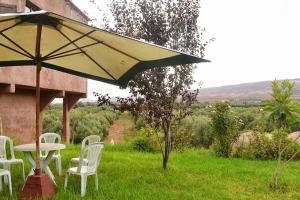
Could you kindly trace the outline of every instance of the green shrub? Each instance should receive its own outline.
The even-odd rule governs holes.
[[[248,124],[245,128],[245,130],[254,130],[260,132],[264,132],[268,131],[268,128],[267,119],[262,117],[261,118],[257,118]]]
[[[231,153],[232,149],[232,145],[237,141],[239,135],[237,118],[235,117],[231,111],[229,103],[225,102],[220,102],[222,103],[217,103],[213,109],[212,114],[212,128],[214,136],[214,144],[213,148],[215,152],[218,156],[229,157]]]
[[[250,144],[246,145],[244,144],[240,144],[236,149],[233,155],[233,157],[237,157],[256,160],[274,160],[278,158],[279,146],[280,141],[281,143],[281,151],[284,147],[286,149],[285,150],[282,155],[282,159],[284,160],[288,159],[296,152],[300,150],[300,145],[297,143],[288,139],[288,134],[285,132],[280,130],[276,130],[272,132],[272,138],[267,137],[265,133],[259,133],[255,134],[250,143]],[[299,160],[300,159],[300,155],[298,153],[295,158]]]
[[[276,155],[274,154],[272,146],[272,140],[271,140],[267,137],[265,133],[261,134],[257,134],[254,138],[249,147],[250,152],[245,153],[246,158],[263,160],[267,160],[270,159],[275,158]]]
[[[245,130],[246,127],[255,120],[255,118],[253,114],[249,112],[240,112],[242,113],[238,113],[238,116],[240,124],[239,129],[241,130]]]
[[[133,143],[133,149],[138,151],[153,152],[154,150],[152,146],[150,145],[149,140],[147,137],[143,137],[140,136],[136,137]]]
[[[135,127],[138,131],[139,130],[146,127],[147,126],[144,120],[142,119],[144,118],[138,117],[139,118],[135,119]]]
[[[183,151],[191,146],[192,137],[191,139],[190,135],[189,130],[185,128],[180,128],[172,127],[172,141],[173,149],[179,152],[183,152]]]
[[[209,147],[212,143],[213,139],[211,122],[209,118],[206,116],[193,115],[186,118],[182,121],[182,126],[181,124],[182,129],[186,130],[190,139],[190,145],[188,146],[196,147],[200,147],[209,148]]]
[[[159,149],[159,144],[157,136],[157,133],[155,133],[155,130],[149,127],[145,127],[147,128],[141,128],[141,129],[137,131],[137,136],[134,140],[133,145],[134,149],[139,150],[135,148],[136,139],[137,140],[142,140],[140,139],[147,140],[147,146],[146,151],[158,151]]]
[[[300,145],[296,142],[289,139],[288,138],[288,133],[282,130],[274,130],[272,133],[273,137],[272,138],[273,143],[272,144],[273,149],[272,149],[274,154],[277,155],[276,158],[278,157],[279,145],[280,141],[281,143],[281,149],[285,148],[285,151],[283,152],[282,159],[285,160],[291,158],[294,153],[299,150],[300,150]],[[299,152],[295,159],[300,159],[300,157]]]
[[[57,133],[61,135],[63,134],[63,128],[62,119],[63,117],[62,110],[58,108],[55,107],[44,113],[43,118],[43,132],[50,132]]]
[[[110,107],[106,106],[98,107],[94,105],[86,106],[79,104],[72,109],[70,115],[71,119],[70,120],[70,126],[72,138],[72,143],[80,143],[84,137],[93,134],[100,135],[102,138],[108,135],[109,128],[112,123],[118,118],[119,112],[115,111]],[[43,126],[43,132],[53,132],[61,134],[63,133],[62,114],[62,106],[55,105],[51,105],[44,113]]]
[[[95,135],[99,135],[104,138],[105,134],[107,134],[109,125],[108,121],[102,116],[97,115],[89,113],[74,112],[76,113],[75,117],[71,120],[71,132],[72,132],[74,136],[73,141],[75,143],[80,143],[86,136],[94,134]]]
[[[298,118],[292,123],[290,128],[291,132],[299,131],[300,129],[300,119]]]

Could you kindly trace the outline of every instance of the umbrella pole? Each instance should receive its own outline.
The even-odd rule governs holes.
[[[40,157],[40,142],[39,138],[40,134],[40,76],[41,66],[41,62],[39,61],[36,66],[36,162],[35,175],[39,175],[41,174]]]
[[[42,24],[38,22],[37,26],[36,45],[35,53],[36,69],[36,162],[35,175],[39,175],[41,174],[40,157],[40,143],[39,139],[40,133],[40,81],[41,61],[41,40],[42,28]]]
[[[42,174],[41,171],[40,147],[40,142],[39,138],[41,129],[40,128],[40,74],[42,67],[40,48],[41,40],[42,24],[38,22],[37,26],[36,49],[36,54],[35,58],[36,66],[36,165],[34,170],[35,174],[27,177],[26,182],[20,194],[20,199],[27,198],[25,199],[47,198],[52,196],[57,192],[52,182],[47,174]]]
[[[26,182],[20,194],[20,199],[30,199],[43,198],[41,199],[47,198],[53,196],[56,192],[56,190],[54,186],[52,181],[47,174],[43,174],[41,171],[40,149],[40,142],[39,138],[40,134],[40,72],[42,68],[41,63],[39,60],[36,65],[36,165],[34,170],[35,174],[30,176],[26,179]]]

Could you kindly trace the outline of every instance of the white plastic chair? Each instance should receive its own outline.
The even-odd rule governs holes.
[[[44,142],[45,143],[61,143],[61,136],[59,134],[53,133],[45,133],[41,135],[40,134],[39,140],[40,138],[40,143]],[[60,177],[62,173],[61,158],[60,151],[58,151],[53,155],[52,159],[55,159],[57,172]],[[43,152],[45,153],[41,152],[41,158],[45,159],[47,157],[48,153],[49,152],[45,151]]]
[[[6,177],[8,180],[9,192],[12,197],[12,188],[11,175],[9,171],[7,170],[0,169],[0,193],[3,189],[2,182],[2,177]]]
[[[92,135],[85,137],[82,142],[81,150],[85,148],[88,145],[93,144],[100,143],[101,137],[97,135]],[[77,158],[73,158],[72,157],[71,162],[75,163],[79,163],[79,159],[80,159],[78,156]],[[87,159],[84,159],[83,161],[86,166],[87,163]]]
[[[24,163],[22,159],[16,159],[14,153],[13,142],[9,137],[5,136],[0,136],[0,164],[2,164],[4,169],[8,171],[10,171],[10,165],[17,164],[21,164],[22,166],[23,178],[25,181],[25,178]],[[7,142],[9,145],[10,153],[11,157],[9,160],[7,157],[6,146]]]
[[[104,145],[99,143],[100,144],[91,144],[87,146],[83,149],[82,148],[78,167],[73,167],[68,169],[66,175],[65,180],[65,184],[64,188],[66,189],[67,188],[68,176],[71,174],[80,175],[81,177],[81,197],[85,196],[86,191],[86,187],[87,177],[91,175],[95,175],[95,183],[97,191],[98,189],[98,180],[97,169],[100,163],[101,154],[102,150],[104,147]],[[83,160],[85,157],[85,155],[88,162],[87,165],[84,165]]]

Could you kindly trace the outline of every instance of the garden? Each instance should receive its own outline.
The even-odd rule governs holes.
[[[281,82],[273,81],[273,98],[263,102],[259,105],[242,107],[223,102],[201,104],[197,103],[190,106],[192,112],[171,127],[172,134],[170,158],[166,170],[162,166],[162,157],[165,145],[163,130],[157,131],[142,113],[137,117],[136,110],[125,111],[115,106],[103,106],[78,104],[71,112],[71,122],[72,144],[68,145],[66,149],[61,151],[64,171],[70,166],[69,160],[80,152],[80,145],[78,141],[90,134],[96,134],[101,136],[102,140],[109,134],[109,128],[117,119],[126,126],[122,133],[124,137],[123,142],[116,144],[105,144],[105,149],[98,169],[99,181],[99,189],[97,193],[92,179],[88,179],[88,183],[86,199],[205,199],[300,199],[300,194],[298,190],[300,183],[298,178],[300,174],[299,159],[300,145],[295,141],[299,138],[289,139],[289,133],[300,130],[297,112],[298,102],[292,99],[293,84],[287,81]],[[51,105],[45,113],[43,123],[44,131],[62,133],[61,105]],[[79,177],[70,177],[69,186],[67,190],[63,190],[64,176],[57,176],[58,192],[54,199],[80,199],[80,186]],[[22,186],[23,180],[15,178],[21,175],[17,166],[12,168],[13,173],[14,190]],[[50,167],[55,168],[54,162],[50,162]],[[30,166],[25,165],[27,172]],[[284,107],[286,110],[277,110]],[[2,193],[6,196],[7,190]],[[21,154],[16,155],[22,158]]]
[[[267,199],[272,200],[293,199],[300,199],[300,195],[298,191],[300,184],[298,177],[300,176],[299,162],[291,162],[288,169],[284,173],[282,181],[288,185],[286,192],[274,192],[270,190],[267,184],[272,176],[275,169],[276,161],[254,161],[232,158],[222,158],[214,156],[209,150],[190,149],[181,153],[175,151],[170,160],[169,169],[166,171],[161,168],[161,155],[158,153],[153,153],[139,152],[132,149],[130,145],[122,144],[117,145],[105,145],[105,148],[98,171],[99,179],[99,191],[97,192],[94,185],[92,177],[88,179],[87,193],[84,199],[184,199],[210,199],[214,200],[233,199]],[[58,187],[58,193],[52,199],[82,199],[80,196],[80,177],[70,177],[68,189],[65,192],[63,188],[64,180],[64,176],[56,176],[56,180]],[[80,150],[80,145],[69,145],[65,150],[61,151],[63,168],[63,173],[69,166],[69,160],[73,157],[77,157]],[[18,188],[22,187],[23,181],[21,178],[21,169],[17,166],[12,166],[14,199],[16,199],[18,194]],[[9,196],[7,188],[4,186],[4,190],[1,194],[0,199],[5,199]],[[52,162],[50,168],[55,169],[54,161]],[[29,171],[29,165],[26,165],[24,170]],[[17,154],[17,157],[22,157],[22,154]]]
[[[159,1],[135,0],[129,1],[113,0],[106,11],[101,10],[93,0],[89,1],[101,14],[101,23],[95,19],[89,19],[92,26],[87,26],[55,14],[42,11],[30,14],[6,14],[2,16],[2,47],[14,54],[4,53],[1,59],[3,67],[21,65],[36,65],[36,144],[15,145],[17,161],[23,165],[24,159],[26,175],[29,171],[34,172],[34,176],[28,176],[24,188],[20,166],[9,166],[14,160],[13,148],[6,147],[7,136],[2,136],[2,152],[10,151],[11,160],[7,159],[6,153],[1,156],[3,166],[0,182],[2,187],[2,176],[6,177],[10,191],[5,187],[1,193],[0,200],[11,196],[15,199],[22,198],[19,191],[26,197],[43,197],[38,187],[45,183],[41,178],[52,180],[56,187],[49,182],[49,193],[44,195],[56,199],[147,199],[288,199],[300,199],[299,187],[300,183],[300,101],[293,98],[295,83],[288,80],[273,80],[271,97],[252,105],[247,102],[234,104],[229,101],[199,103],[198,99],[201,83],[196,87],[194,73],[199,62],[210,62],[204,58],[207,47],[216,40],[206,35],[205,28],[200,25],[200,0],[168,1]],[[60,143],[63,136],[63,106],[59,104],[50,105],[43,113],[42,130],[40,126],[41,100],[64,96],[64,106],[69,109],[72,97],[83,97],[84,93],[77,95],[69,94],[68,89],[58,93],[48,88],[42,88],[44,92],[49,90],[53,96],[41,98],[40,73],[42,68],[46,67],[117,85],[121,88],[127,88],[130,95],[124,98],[94,93],[98,99],[97,103],[79,103],[71,110],[70,126],[71,140],[61,144],[55,144],[56,139]],[[11,96],[15,93],[34,94],[24,90],[33,88],[5,81],[1,91]],[[17,43],[23,44],[24,37],[29,42],[28,36],[35,37],[35,56]],[[58,48],[60,41],[55,37],[50,40],[55,44],[44,48],[44,39],[54,35],[58,32],[67,43]],[[111,128],[119,126],[117,135],[121,137],[114,141]],[[15,30],[20,27],[28,32],[22,37],[18,37]],[[87,193],[84,192],[87,175],[95,175],[95,180],[87,179]],[[57,59],[75,55],[77,59],[67,59],[56,63]],[[72,173],[82,177],[71,176],[66,190],[66,177]],[[40,129],[43,133],[44,142],[40,144]],[[9,38],[4,31],[13,31]],[[75,162],[79,163],[78,168],[71,168]],[[77,48],[63,49],[72,44]],[[51,173],[50,169],[58,168],[58,172]],[[44,138],[55,136],[50,142]],[[78,40],[87,41],[82,43],[78,46]],[[5,44],[9,41],[14,48]],[[38,152],[34,158],[32,151]],[[60,165],[64,171],[60,175]],[[95,139],[88,140],[88,135]],[[13,182],[13,193],[10,189]],[[51,158],[57,159],[57,164]],[[42,156],[44,150],[47,155]]]

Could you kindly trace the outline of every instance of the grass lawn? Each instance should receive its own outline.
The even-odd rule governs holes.
[[[158,153],[142,153],[133,151],[125,145],[116,145],[114,146],[106,145],[99,169],[99,192],[96,191],[93,177],[88,177],[87,193],[84,199],[128,199],[132,200],[139,199],[182,199],[206,199],[223,200],[230,199],[247,200],[245,199],[261,200],[265,199],[280,200],[290,199],[293,200],[300,199],[300,162],[294,162],[290,163],[289,168],[284,172],[282,182],[288,185],[285,193],[269,191],[268,184],[270,183],[274,169],[275,163],[270,161],[251,161],[236,159],[228,159],[218,158],[203,150],[190,150],[183,153],[172,153],[168,171],[164,171],[161,166],[161,155]],[[80,176],[70,176],[68,188],[65,192],[63,188],[64,176],[60,177],[56,176],[56,181],[58,185],[58,194],[52,199],[81,199],[80,194]],[[66,150],[61,151],[63,162],[63,169],[66,170],[69,165],[70,158],[79,156],[80,145],[69,145]],[[23,183],[20,167],[12,166],[12,173],[14,199],[17,199],[17,195],[20,190]],[[0,199],[8,199],[8,189],[4,185],[4,190],[0,195]],[[25,160],[27,173],[29,170],[29,164],[22,154],[16,154]],[[55,172],[53,160],[51,166],[52,171]]]

